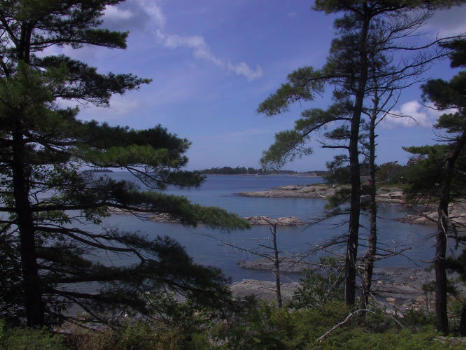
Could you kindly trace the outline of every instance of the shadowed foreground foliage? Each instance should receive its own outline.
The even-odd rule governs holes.
[[[364,318],[357,316],[358,310],[352,310],[343,303],[342,283],[338,292],[328,296],[328,287],[341,273],[332,270],[324,272],[320,275],[317,271],[309,274],[301,281],[301,285],[289,304],[278,310],[276,304],[258,302],[253,298],[234,300],[222,305],[203,306],[189,301],[179,303],[173,293],[159,293],[147,295],[147,306],[153,316],[148,320],[123,317],[119,328],[100,327],[92,330],[66,325],[60,329],[61,335],[54,334],[46,329],[16,328],[7,328],[0,322],[0,350],[20,349],[71,350],[165,350],[169,349],[198,350],[244,350],[355,349],[395,349],[404,350],[464,349],[464,338],[442,337],[434,328],[435,320],[434,315],[412,310],[401,317],[391,315],[371,304]],[[448,313],[454,315],[454,309]]]
[[[349,311],[342,302],[334,301],[315,309],[292,310],[288,308],[277,310],[274,305],[250,305],[224,315],[220,320],[219,315],[205,310],[195,310],[188,304],[178,304],[170,318],[151,322],[129,322],[122,328],[117,331],[113,330],[75,332],[70,335],[54,335],[45,330],[37,329],[24,329],[2,330],[0,334],[0,349],[93,350],[125,350],[136,349],[140,350],[169,349],[217,350],[236,349],[240,350],[303,349],[404,349],[408,350],[463,349],[465,344],[454,338],[441,338],[429,322],[433,319],[414,311],[402,320],[404,329],[400,329],[396,322],[381,311],[370,314],[365,322],[355,319],[334,331],[320,343],[318,339],[336,324],[344,320]]]

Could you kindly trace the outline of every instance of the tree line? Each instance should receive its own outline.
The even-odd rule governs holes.
[[[213,174],[236,175],[270,175],[274,174],[283,175],[302,175],[323,176],[328,172],[324,171],[310,171],[300,172],[292,170],[278,169],[269,169],[246,167],[233,167],[225,166],[223,167],[216,167],[205,169],[197,171],[201,174]]]

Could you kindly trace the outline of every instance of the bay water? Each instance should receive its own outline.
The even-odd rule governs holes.
[[[168,236],[179,242],[196,263],[220,268],[233,282],[248,278],[264,280],[273,280],[272,272],[249,270],[237,266],[239,261],[259,258],[245,250],[259,250],[267,252],[265,248],[261,249],[259,245],[271,245],[271,237],[268,226],[254,226],[248,230],[226,231],[211,229],[201,225],[195,228],[177,224],[159,223],[142,219],[131,215],[113,215],[105,219],[104,225],[124,231],[138,232],[150,239],[159,236]],[[207,206],[217,206],[243,217],[248,216],[265,215],[273,218],[289,216],[294,216],[306,222],[311,222],[324,215],[325,199],[279,198],[266,198],[244,197],[237,194],[241,192],[258,191],[286,185],[305,185],[323,182],[322,178],[314,177],[275,175],[263,176],[241,175],[209,175],[199,188],[192,189],[168,188],[165,193],[187,197],[192,202]],[[433,237],[434,227],[402,223],[396,220],[406,215],[408,209],[400,205],[380,203],[379,208],[378,231],[380,248],[387,250],[379,253],[407,248],[404,253],[377,262],[377,266],[404,266],[408,267],[427,266],[433,257]],[[316,223],[293,227],[278,227],[278,244],[281,256],[304,253],[333,237],[345,234],[347,227],[347,217],[338,217]],[[361,229],[359,255],[364,254],[368,229],[367,215],[363,213],[361,219]],[[321,255],[344,253],[344,245],[331,251],[320,250],[308,259],[316,262]],[[115,179],[135,181],[131,174],[122,172],[115,172],[108,175]],[[132,263],[121,256],[115,257],[110,255],[106,258],[109,263],[120,264]],[[284,282],[297,279],[300,275],[286,274],[281,278]],[[231,245],[241,248],[236,250]]]

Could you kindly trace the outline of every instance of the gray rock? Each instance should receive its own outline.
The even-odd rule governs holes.
[[[252,216],[250,217],[244,217],[244,219],[248,221],[251,225],[273,225],[275,224],[279,226],[292,226],[303,225],[306,223],[295,217],[280,217],[275,219],[265,216]]]
[[[244,297],[252,295],[256,296],[259,299],[265,301],[276,301],[276,286],[274,281],[263,281],[247,279],[243,279],[242,281],[232,284],[230,288],[234,297]],[[292,282],[290,283],[282,283],[281,288],[282,300],[287,301],[291,300],[292,296],[299,285],[297,282]]]
[[[299,273],[313,268],[312,264],[304,261],[300,261],[294,258],[286,257],[280,257],[280,271],[286,273]],[[273,271],[274,267],[273,261],[269,259],[263,258],[258,259],[243,261],[239,261],[238,264],[241,267],[247,269],[267,271]]]

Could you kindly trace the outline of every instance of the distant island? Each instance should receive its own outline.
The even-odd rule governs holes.
[[[321,171],[321,170],[301,172],[290,170],[273,170],[257,169],[250,167],[232,167],[227,166],[223,167],[215,167],[207,169],[197,171],[202,174],[209,175],[281,175],[304,176],[310,176],[321,177],[326,175],[328,171]]]

